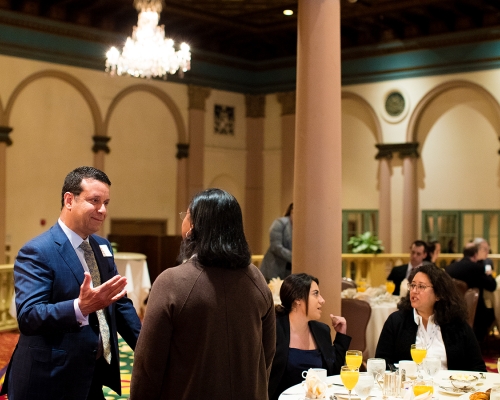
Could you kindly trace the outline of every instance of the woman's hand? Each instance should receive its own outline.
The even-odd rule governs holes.
[[[346,334],[347,326],[346,319],[340,316],[334,316],[333,314],[329,314],[332,321],[332,326],[336,332],[339,332],[343,334]]]

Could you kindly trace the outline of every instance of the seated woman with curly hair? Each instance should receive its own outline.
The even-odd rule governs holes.
[[[467,312],[466,305],[462,295],[457,290],[451,278],[444,270],[432,265],[424,265],[413,270],[409,277],[408,292],[398,305],[398,311],[391,314],[385,323],[378,342],[375,357],[385,359],[388,364],[393,364],[403,360],[411,360],[411,354],[410,350],[412,344],[423,344],[427,349],[427,355],[441,358],[442,369],[478,371],[486,371],[485,363],[482,358],[479,346],[471,327],[466,322]]]

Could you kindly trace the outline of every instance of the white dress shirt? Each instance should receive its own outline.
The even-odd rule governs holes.
[[[441,366],[443,370],[447,370],[447,360],[446,351],[441,332],[440,327],[434,323],[434,314],[429,317],[426,330],[422,321],[422,318],[414,308],[414,320],[418,327],[416,339],[416,344],[423,344],[427,350],[427,356],[438,357],[441,359]]]

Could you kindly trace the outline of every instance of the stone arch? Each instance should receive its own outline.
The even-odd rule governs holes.
[[[417,142],[417,134],[419,125],[425,112],[433,101],[439,96],[445,92],[453,89],[466,88],[471,89],[479,93],[494,109],[496,117],[496,121],[492,121],[498,134],[500,135],[500,105],[491,93],[482,86],[476,83],[464,80],[454,80],[439,85],[427,93],[420,101],[415,108],[410,118],[407,130],[406,138],[407,142]]]
[[[187,137],[186,130],[180,110],[170,96],[163,91],[153,86],[145,84],[138,84],[129,87],[123,90],[114,98],[109,107],[107,113],[104,123],[104,132],[107,136],[108,127],[111,116],[115,108],[116,108],[120,101],[130,94],[137,91],[145,91],[154,95],[165,105],[172,115],[177,129],[178,137],[178,143],[187,143]]]
[[[11,112],[15,102],[23,90],[30,84],[38,79],[47,78],[52,78],[59,79],[73,86],[82,96],[89,107],[92,117],[94,123],[95,135],[98,136],[104,135],[102,118],[97,101],[85,84],[75,77],[65,72],[54,70],[46,70],[44,71],[36,72],[26,78],[15,88],[8,101],[2,117],[1,125],[8,126]]]
[[[374,135],[377,143],[383,143],[381,125],[376,113],[372,106],[362,97],[355,93],[347,91],[342,91],[341,99],[348,99],[353,100],[361,105],[363,109],[367,112],[369,118],[375,129]]]

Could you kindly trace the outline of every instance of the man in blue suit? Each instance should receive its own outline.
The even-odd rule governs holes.
[[[96,235],[105,219],[109,200],[109,187],[111,183],[103,172],[91,167],[80,167],[69,173],[65,180],[62,191],[62,208],[59,220],[49,230],[28,242],[19,252],[14,267],[17,317],[20,331],[20,337],[8,368],[1,394],[7,393],[10,400],[64,400],[104,400],[102,385],[108,386],[117,392],[121,393],[117,331],[134,350],[141,325],[132,303],[125,295],[126,278],[118,275],[109,241]]]

